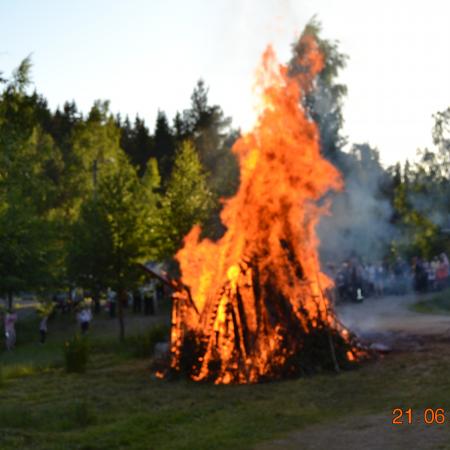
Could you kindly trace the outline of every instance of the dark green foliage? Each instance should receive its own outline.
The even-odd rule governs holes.
[[[321,151],[324,156],[336,162],[336,158],[346,141],[341,133],[344,120],[342,110],[344,97],[347,93],[347,86],[337,82],[340,71],[345,68],[348,57],[339,51],[338,42],[327,40],[322,37],[322,28],[320,22],[314,17],[304,28],[302,36],[309,35],[313,36],[317,42],[324,59],[324,68],[317,76],[312,91],[305,96],[303,105],[310,116],[317,124],[319,128]],[[307,69],[301,66],[298,61],[304,51],[301,38],[293,46],[293,55],[289,65],[290,73],[294,75]]]
[[[192,98],[192,109],[176,116],[172,130],[164,112],[159,112],[153,137],[141,118],[137,117],[133,124],[111,115],[108,102],[96,101],[85,118],[78,110],[75,102],[66,102],[61,109],[51,112],[45,99],[36,93],[29,94],[31,60],[26,58],[9,80],[3,80],[3,89],[0,93],[0,232],[0,293],[11,296],[21,290],[52,289],[66,289],[69,283],[79,284],[97,293],[107,286],[130,288],[139,278],[134,268],[134,262],[170,256],[179,247],[182,238],[194,223],[211,223],[210,228],[220,229],[218,197],[232,194],[236,186],[237,165],[229,150],[236,136],[227,134],[229,120],[224,118],[220,108],[208,105],[206,88],[199,82]],[[175,163],[177,148],[183,148],[184,138],[193,138],[200,148],[192,151],[190,156]],[[111,253],[111,248],[120,249],[119,253]],[[124,149],[129,161],[123,157]]]
[[[164,185],[168,181],[173,167],[176,149],[176,145],[175,138],[170,127],[166,116],[164,112],[158,110],[158,113],[155,127],[154,142],[154,155],[157,160],[162,179]]]
[[[70,240],[67,261],[69,277],[75,281],[77,285],[94,290],[100,290],[108,286],[106,277],[104,273],[106,267],[109,262],[109,254],[108,249],[111,243],[108,224],[104,216],[100,214],[96,203],[94,201],[84,204],[79,218],[72,228],[72,239]]]
[[[75,337],[69,340],[65,341],[64,346],[64,358],[65,368],[66,372],[71,373],[85,373],[87,365],[89,356],[89,344],[87,338],[77,335]]]
[[[220,220],[221,198],[233,195],[239,183],[238,164],[230,148],[239,136],[219,105],[210,105],[208,88],[201,79],[194,88],[189,106],[171,120],[160,110],[153,135],[141,117],[131,120],[111,116],[108,102],[96,101],[88,114],[83,116],[73,100],[55,111],[49,109],[46,99],[30,89],[31,59],[26,58],[8,80],[1,75],[0,108],[0,294],[11,296],[19,291],[67,289],[70,284],[78,284],[97,292],[109,286],[127,290],[141,280],[134,263],[172,257],[193,225],[201,223],[204,235],[217,238],[224,232]],[[381,166],[376,150],[357,144],[347,153],[342,151],[345,140],[342,134],[342,105],[347,89],[337,80],[348,59],[339,50],[338,43],[323,38],[320,24],[314,18],[305,28],[303,35],[314,35],[324,56],[325,67],[316,78],[303,106],[319,126],[323,154],[340,167],[348,189],[334,203],[344,207],[345,217],[356,223],[331,223],[331,230],[341,230],[344,239],[351,235],[359,242],[368,227],[356,220],[371,208],[374,224],[382,217],[398,232],[370,233],[372,240],[364,241],[369,249],[375,248],[378,254],[385,252],[428,255],[450,249],[449,166],[449,109],[436,113],[433,134],[434,149],[424,149],[420,162],[386,170]],[[354,192],[371,191],[374,203],[350,200],[350,189]],[[295,45],[289,68],[292,73],[303,69],[294,63],[303,50]],[[380,214],[379,206],[390,205]]]
[[[109,287],[119,294],[118,307],[118,315],[120,326],[120,338],[124,339],[124,328],[122,304],[126,291],[135,288],[143,274],[138,264],[158,255],[157,242],[158,227],[156,223],[156,195],[153,191],[157,176],[157,171],[140,180],[135,170],[120,151],[116,156],[119,170],[112,170],[104,175],[98,183],[95,195],[84,202],[79,218],[74,226],[68,259],[69,273],[81,286],[88,287],[98,292]]]
[[[49,282],[46,263],[47,248],[45,224],[38,220],[24,204],[17,203],[4,206],[0,211],[0,274],[0,292],[5,295],[12,295],[25,288],[42,286]]]
[[[26,90],[29,80],[30,61],[26,59],[18,68],[0,96],[0,275],[0,292],[10,297],[18,291],[48,286],[52,278],[52,264],[55,260],[55,247],[52,241],[52,235],[55,230],[51,217],[57,196],[56,175],[59,169],[60,161],[57,150],[51,137],[43,131],[38,120],[47,113],[45,102],[35,94],[27,95]]]
[[[163,222],[165,229],[165,235],[167,250],[169,254],[173,252],[180,247],[183,237],[189,232],[193,225],[202,223],[210,217],[211,211],[214,204],[213,195],[207,183],[206,175],[200,162],[195,149],[191,142],[185,141],[180,147],[177,152],[172,173],[166,190],[166,194],[163,200]]]
[[[140,283],[143,275],[137,264],[172,256],[181,244],[182,238],[195,223],[207,223],[214,208],[218,211],[217,196],[232,192],[229,182],[235,176],[229,174],[237,168],[225,163],[232,141],[223,131],[225,126],[220,108],[207,106],[206,90],[200,84],[193,98],[193,107],[185,120],[178,114],[173,131],[164,113],[159,112],[154,137],[138,116],[133,124],[110,114],[108,101],[96,101],[85,118],[80,114],[75,103],[66,103],[52,114],[42,96],[27,93],[31,64],[29,58],[20,65],[0,95],[0,294],[10,296],[21,291],[67,289],[70,284],[90,289],[95,298],[109,286],[123,299],[127,291]],[[222,169],[210,177],[199,160],[199,153],[212,168],[212,160],[220,161]],[[202,145],[200,153],[193,147],[183,143],[182,138],[190,136]],[[123,321],[119,320],[122,337],[124,333]],[[120,320],[122,300],[118,304]]]
[[[443,251],[450,252],[450,205],[448,200],[450,196],[450,142],[449,138],[450,120],[450,108],[434,114],[434,124],[432,133],[434,148],[421,150],[419,154],[420,160],[412,165],[407,160],[402,167],[398,166],[394,170],[395,187],[393,191],[393,204],[395,212],[395,223],[400,230],[401,237],[394,244],[398,252],[405,253],[409,256],[418,255],[429,258],[439,254]]]
[[[14,70],[12,83],[16,87],[18,91],[23,93],[25,89],[31,82],[30,75],[32,64],[30,55],[23,60],[18,67]]]
[[[215,239],[223,235],[224,228],[220,220],[220,213],[222,206],[220,199],[234,195],[239,185],[239,169],[236,157],[231,150],[234,143],[239,136],[239,132],[231,128],[231,119],[225,116],[219,105],[210,105],[208,99],[208,89],[201,78],[197,83],[191,96],[191,105],[189,109],[184,110],[183,114],[177,113],[173,122],[172,136],[179,147],[184,141],[189,140],[193,143],[206,175],[206,182],[212,196],[212,202],[208,217],[204,220],[203,233],[209,237]]]
[[[237,137],[237,133],[231,130],[231,118],[225,116],[219,105],[209,105],[208,98],[208,90],[203,80],[199,80],[191,96],[191,109],[184,110],[182,132],[191,138],[198,152],[200,161],[208,174],[208,185],[216,198],[231,196],[236,192],[239,180],[239,172],[236,157],[230,150]],[[181,126],[176,124],[177,128]]]
[[[154,145],[153,138],[150,134],[148,129],[145,124],[144,120],[136,116],[135,121],[133,126],[131,126],[128,116],[122,124],[120,119],[116,122],[121,131],[120,146],[128,155],[132,164],[138,168],[138,172],[141,177],[144,172],[147,163],[150,158],[155,156],[154,151]]]

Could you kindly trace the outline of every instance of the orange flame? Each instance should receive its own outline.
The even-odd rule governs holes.
[[[277,377],[278,369],[285,366],[305,345],[292,339],[292,330],[309,333],[311,329],[325,323],[345,340],[345,334],[340,331],[324,292],[332,283],[320,270],[317,249],[319,242],[314,229],[325,209],[316,204],[329,189],[341,189],[342,182],[338,171],[320,155],[317,128],[301,106],[301,97],[313,88],[315,76],[323,69],[323,60],[313,36],[302,37],[305,51],[299,64],[306,69],[294,77],[290,77],[286,66],[278,64],[271,46],[265,51],[257,81],[262,93],[264,107],[253,130],[239,139],[232,149],[239,157],[241,182],[237,194],[225,202],[221,218],[228,231],[216,242],[207,239],[199,240],[201,229],[196,225],[185,238],[184,246],[176,256],[180,264],[183,283],[190,288],[190,296],[180,292],[174,295],[171,344],[172,369],[180,371],[187,352],[186,341],[190,339],[194,358],[185,369],[193,380],[212,380],[217,383],[242,383]],[[354,359],[353,351],[345,349],[346,361]]]

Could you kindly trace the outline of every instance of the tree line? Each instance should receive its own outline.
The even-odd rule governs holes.
[[[120,293],[139,284],[143,275],[137,264],[145,261],[170,259],[193,224],[200,223],[208,236],[214,239],[224,233],[219,217],[221,198],[232,196],[239,183],[238,165],[231,148],[239,134],[219,105],[209,105],[207,85],[200,80],[194,88],[189,107],[177,113],[171,122],[163,111],[158,112],[153,134],[139,115],[133,120],[112,114],[107,101],[97,101],[86,115],[82,114],[73,100],[52,112],[43,96],[30,91],[31,61],[27,57],[8,79],[0,75],[0,293],[12,302],[13,295],[22,291],[49,291],[75,285],[89,288],[96,300],[102,290],[109,287]],[[349,143],[342,131],[344,118],[342,108],[348,88],[337,80],[348,59],[340,52],[338,43],[322,38],[321,26],[314,18],[304,29],[302,36],[314,35],[324,56],[325,67],[313,81],[313,87],[302,101],[310,118],[318,124],[322,153],[341,169],[347,188],[341,193],[333,194],[332,216],[325,219],[322,248],[328,258],[347,252],[365,255],[376,250],[381,258],[417,255],[429,256],[450,249],[448,236],[450,157],[450,108],[435,115],[435,124],[432,132],[435,149],[423,149],[419,160],[385,168],[380,163],[378,151],[366,144],[354,144],[349,152],[343,150]],[[293,47],[289,70],[293,73],[304,70],[301,66],[303,47],[301,38]]]
[[[14,294],[24,291],[47,291],[75,285],[90,289],[96,298],[107,285],[119,293],[132,288],[143,278],[137,263],[168,258],[179,248],[183,237],[195,223],[202,223],[211,234],[217,233],[214,216],[218,211],[220,198],[232,194],[238,183],[238,170],[235,158],[230,150],[237,134],[219,106],[208,104],[208,91],[203,81],[198,82],[193,92],[190,107],[176,115],[171,126],[164,112],[158,112],[154,134],[150,133],[143,120],[137,116],[133,123],[110,112],[108,102],[96,101],[86,116],[77,110],[76,102],[68,102],[60,109],[50,110],[44,97],[35,92],[29,93],[31,62],[27,57],[8,79],[2,77],[3,88],[0,95],[0,292],[11,302]]]

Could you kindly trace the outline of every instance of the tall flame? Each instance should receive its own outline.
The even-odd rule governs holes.
[[[278,64],[271,46],[265,51],[257,79],[262,95],[263,109],[253,130],[239,139],[232,149],[239,158],[241,183],[237,194],[225,202],[221,218],[227,230],[217,243],[207,239],[200,240],[201,227],[195,226],[185,238],[184,247],[176,254],[182,273],[182,280],[190,291],[174,294],[171,343],[171,368],[176,371],[185,370],[193,380],[211,380],[217,383],[242,383],[280,377],[282,373],[296,372],[294,360],[307,348],[304,337],[319,329],[330,329],[329,338],[344,340],[348,333],[338,325],[324,291],[332,283],[320,270],[317,249],[319,243],[314,229],[325,208],[316,205],[328,190],[341,188],[342,182],[338,171],[320,155],[317,128],[301,106],[301,98],[312,88],[314,78],[323,69],[323,58],[314,39],[307,35],[302,38],[305,51],[299,64],[304,70],[290,77],[287,66]],[[353,350],[345,349],[346,361],[354,359]]]

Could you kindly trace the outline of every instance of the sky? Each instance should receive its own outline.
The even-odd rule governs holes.
[[[96,99],[110,99],[112,112],[133,117],[137,114],[153,129],[158,108],[172,118],[178,110],[188,109],[191,94],[197,80],[202,77],[208,86],[211,103],[220,105],[236,126],[247,130],[255,120],[254,74],[266,45],[272,44],[281,62],[288,61],[292,44],[310,18],[315,15],[322,23],[324,38],[339,41],[339,49],[350,57],[339,79],[349,87],[344,109],[344,132],[350,144],[367,142],[379,150],[384,165],[415,158],[417,148],[431,147],[432,114],[450,106],[450,3],[445,0],[380,0],[376,1],[346,0],[90,0],[0,0],[0,69],[7,77],[25,56],[31,54],[33,63],[32,79],[37,91],[45,96],[53,109],[72,98],[85,114]]]

